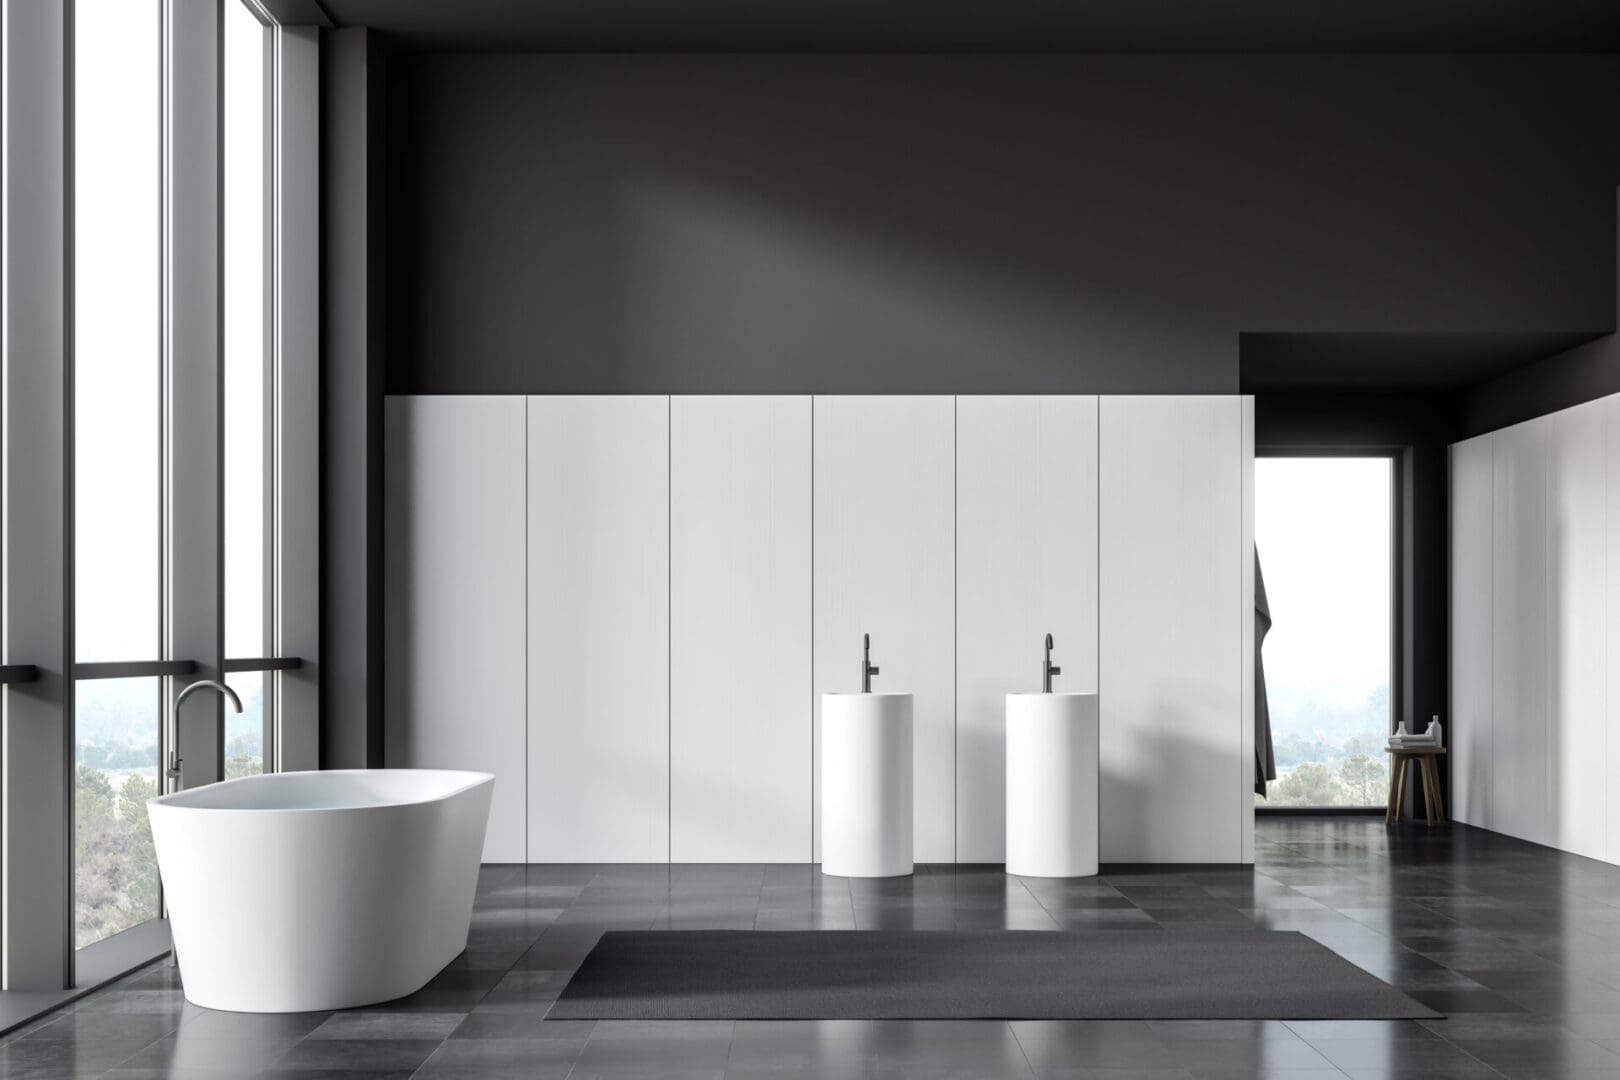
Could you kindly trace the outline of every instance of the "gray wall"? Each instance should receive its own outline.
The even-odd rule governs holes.
[[[389,83],[387,389],[419,393],[694,392],[1237,392],[1240,332],[1554,335],[1613,331],[1616,307],[1615,187],[1620,183],[1620,58],[1600,56],[607,56],[443,55],[394,59]],[[1403,716],[1446,711],[1444,443],[1457,436],[1452,396],[1285,394],[1287,372],[1270,370],[1256,410],[1259,441],[1275,448],[1401,447],[1406,498],[1401,568],[1412,580],[1402,615]],[[1377,386],[1392,370],[1386,358],[1340,385]],[[1601,350],[1590,367],[1606,376],[1613,368]]]
[[[1239,331],[1606,331],[1615,328],[1614,192],[1620,177],[1620,59],[1613,56],[654,56],[433,55],[398,64],[391,88],[389,390],[405,392],[803,392],[1236,391]]]
[[[1469,437],[1620,392],[1620,337],[1611,334],[1511,371],[1468,390],[1462,396],[1460,437]],[[1617,259],[1620,259],[1620,193],[1617,193]],[[1617,303],[1620,307],[1620,262],[1616,264]]]
[[[385,122],[382,50],[375,35],[364,28],[322,32],[321,101],[321,628],[322,655],[320,764],[324,768],[377,767],[383,765],[382,638],[382,408],[385,331]]]

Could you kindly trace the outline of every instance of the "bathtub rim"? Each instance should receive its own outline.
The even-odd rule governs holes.
[[[178,810],[215,813],[265,815],[270,814],[350,813],[431,805],[449,800],[485,784],[493,784],[496,777],[491,773],[472,770],[438,769],[383,768],[379,769],[293,770],[233,778],[148,798],[146,805],[149,809]],[[239,807],[196,805],[183,800],[232,785],[262,781],[271,777],[318,775],[336,777],[348,775],[374,774],[380,772],[409,773],[431,773],[465,778],[465,782],[442,793],[430,797],[372,802],[351,806],[323,806],[305,807],[293,806]]]

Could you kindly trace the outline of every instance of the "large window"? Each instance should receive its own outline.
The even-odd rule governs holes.
[[[162,252],[161,185],[161,8],[158,0],[77,0],[74,23],[74,471],[74,638],[77,663],[155,661],[163,655],[161,281]],[[159,678],[80,680],[75,691],[75,942],[81,947],[158,915],[157,873],[143,800],[157,792],[162,724]]]
[[[239,0],[224,3],[224,403],[224,531],[225,655],[241,659],[265,658],[273,654],[269,556],[275,512],[268,437],[276,428],[267,409],[276,399],[267,378],[271,371],[269,234],[272,220],[269,212],[266,141],[266,52],[272,41],[270,30]],[[264,720],[274,714],[267,699],[275,687],[275,673],[240,670],[229,679],[244,705],[242,713],[226,713],[226,777],[260,773],[273,758],[273,740]]]
[[[175,783],[165,765],[189,744],[179,763],[185,786],[276,768],[276,694],[289,660],[279,656],[277,577],[281,540],[279,434],[282,417],[276,288],[280,236],[275,208],[279,166],[270,106],[278,33],[240,0],[225,0],[212,27],[205,6],[179,7],[161,0],[77,0],[73,20],[73,396],[74,884],[74,944],[81,949],[159,915],[162,900],[144,801]],[[208,761],[197,726],[221,715],[211,693],[187,705],[182,746],[172,747],[178,721],[164,710],[180,686],[202,672],[226,679],[245,705],[241,714],[226,709],[218,762]],[[222,640],[214,617],[213,579],[178,553],[210,559],[222,540],[218,604],[224,611]],[[209,495],[210,473],[186,455],[219,444],[219,502]],[[218,153],[219,214],[211,209],[209,153]],[[217,129],[193,106],[201,98],[220,107]],[[201,256],[217,236],[220,264]],[[217,374],[221,409],[215,414],[210,389]],[[207,51],[219,44],[218,83]]]
[[[1255,538],[1273,623],[1262,650],[1278,779],[1256,805],[1292,807],[1366,807],[1383,805],[1388,786],[1384,747],[1391,725],[1393,557],[1393,462],[1389,457],[1262,457],[1255,461]]]
[[[318,606],[318,29],[275,24],[258,0],[11,0],[0,6],[0,196],[3,445],[0,700],[7,735],[0,779],[8,803],[30,813],[4,816],[0,987],[58,992],[92,985],[169,947],[146,802],[158,793],[252,771],[318,765],[318,663]],[[220,694],[199,691],[176,716],[174,699],[196,678],[219,679],[239,691],[246,713],[229,713]]]

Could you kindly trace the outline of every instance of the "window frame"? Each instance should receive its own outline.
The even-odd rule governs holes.
[[[157,676],[162,687],[160,753],[165,758],[174,740],[174,696],[188,678],[261,670],[277,685],[277,706],[266,708],[267,768],[318,766],[318,75],[319,37],[315,27],[281,26],[257,0],[150,0],[161,7],[162,306],[160,484],[162,625],[157,656],[77,663],[74,653],[74,33],[76,0],[4,0],[0,77],[5,79],[4,227],[0,231],[6,266],[29,265],[26,283],[7,277],[0,382],[0,449],[6,557],[0,573],[0,716],[0,831],[4,853],[4,918],[0,920],[0,1034],[168,951],[167,922],[159,917],[75,950],[75,686],[79,680]],[[267,656],[223,657],[223,222],[222,3],[242,2],[269,28],[266,108],[276,119],[265,131],[276,210],[273,226],[274,344],[266,363],[274,382],[273,452],[265,458],[277,511],[268,546]],[[223,776],[223,749],[215,694],[188,700],[183,737],[187,787]]]
[[[1404,621],[1402,611],[1407,595],[1404,567],[1404,506],[1410,448],[1401,446],[1307,446],[1266,445],[1255,447],[1255,458],[1358,458],[1387,460],[1390,471],[1390,512],[1389,555],[1390,559],[1389,712],[1386,722],[1387,734],[1394,732],[1404,696],[1407,675],[1403,662]],[[1256,803],[1253,810],[1257,816],[1339,816],[1352,817],[1385,815],[1386,806],[1273,806]],[[1257,665],[1261,658],[1258,646],[1255,655]]]

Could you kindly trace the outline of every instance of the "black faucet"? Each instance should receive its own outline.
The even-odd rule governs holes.
[[[861,668],[861,693],[871,693],[871,676],[879,674],[880,668],[870,663],[870,634],[863,634],[863,658]]]
[[[1043,693],[1052,693],[1052,677],[1061,673],[1061,667],[1053,665],[1051,661],[1051,654],[1054,644],[1052,635],[1048,633],[1045,637],[1045,658],[1043,664]]]

